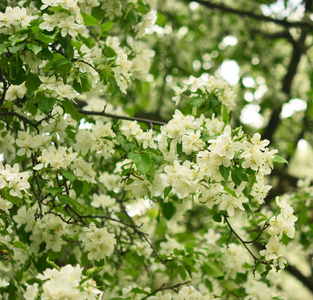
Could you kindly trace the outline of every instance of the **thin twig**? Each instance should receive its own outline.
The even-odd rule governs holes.
[[[228,217],[224,214],[223,216],[230,230],[230,236],[231,236],[233,232],[234,234],[237,238],[243,245],[252,257],[253,259],[255,264],[257,263],[258,259],[251,251],[247,246],[245,241],[240,237],[232,227],[228,220]]]
[[[78,110],[78,112],[82,114],[89,115],[102,116],[111,118],[119,120],[123,120],[136,121],[149,124],[164,125],[166,125],[166,123],[164,122],[152,120],[141,118],[132,117],[116,115],[111,114],[103,112],[99,112],[82,110]]]
[[[181,283],[171,286],[165,286],[165,284],[164,284],[159,288],[153,291],[149,294],[143,298],[141,299],[146,299],[151,296],[155,294],[160,291],[167,290],[172,290],[176,291],[175,289],[183,285],[185,285],[191,282],[191,280]]]

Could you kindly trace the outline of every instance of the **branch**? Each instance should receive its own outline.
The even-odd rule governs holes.
[[[291,265],[289,265],[286,267],[286,271],[288,272],[296,278],[303,284],[313,293],[313,277],[305,277],[298,269]]]
[[[236,232],[232,227],[228,220],[228,218],[224,213],[223,217],[224,216],[225,221],[227,224],[230,230],[230,234],[227,242],[227,244],[232,234],[232,232],[243,245],[252,257],[254,261],[255,265],[257,263],[258,259],[247,246],[246,244],[248,243],[255,242],[253,241],[245,242]],[[261,232],[261,234],[264,229],[265,229],[264,226]],[[258,235],[257,239],[259,237]]]
[[[147,237],[147,236],[137,229],[138,226],[134,223],[134,221],[130,215],[128,214],[124,205],[121,200],[118,200],[118,204],[119,203],[122,210],[122,211],[128,219],[132,225],[132,229],[139,235],[139,237],[143,239],[148,243],[156,257],[159,259],[162,264],[165,264],[167,262],[161,258],[157,252],[152,244]]]
[[[6,81],[6,80],[3,75],[2,70],[0,72],[0,82],[4,83],[3,84],[3,90],[0,100],[0,106],[1,108],[3,104],[5,99],[6,93],[9,87],[10,83]]]
[[[87,115],[102,116],[111,118],[119,120],[123,120],[136,121],[144,123],[159,125],[161,126],[167,124],[164,122],[158,121],[141,118],[132,117],[116,115],[111,114],[103,112],[99,112],[82,110],[78,110],[79,113]]]
[[[263,36],[266,38],[273,40],[283,38],[281,39],[286,39],[293,44],[295,43],[294,39],[288,31],[279,31],[272,33],[262,31],[258,29],[255,29],[251,28],[250,31],[253,34],[258,34]]]
[[[307,34],[306,32],[302,32],[300,38],[298,42],[293,43],[293,51],[291,59],[288,67],[287,72],[283,80],[281,90],[286,94],[289,100],[293,80],[296,74],[299,63],[302,56],[306,51],[305,47],[304,47]],[[275,133],[280,123],[280,115],[284,102],[279,104],[279,106],[275,108],[272,112],[270,119],[266,128],[263,134],[263,138],[272,141]]]
[[[24,116],[16,112],[11,111],[7,111],[3,109],[0,109],[0,116],[14,116],[21,120],[24,124],[28,124],[35,128],[39,134],[39,132],[38,125],[34,123]]]
[[[183,285],[185,285],[191,282],[191,280],[181,283],[171,286],[166,287],[164,283],[160,288],[159,288],[153,291],[145,297],[141,299],[146,299],[151,296],[155,294],[160,291],[172,289],[171,290],[177,291],[174,289],[177,288]]]
[[[192,2],[196,2],[205,6],[211,9],[214,9],[222,11],[222,12],[235,14],[239,16],[243,16],[255,19],[261,21],[269,22],[272,23],[285,27],[289,28],[293,27],[304,28],[311,30],[313,29],[313,24],[306,22],[301,21],[297,22],[292,22],[285,19],[282,20],[255,13],[256,12],[241,9],[233,8],[223,4],[217,3],[212,3],[211,1],[199,0],[183,0],[188,3]]]
[[[80,218],[90,218],[94,219],[92,218],[97,218],[109,220],[115,222],[117,222],[127,227],[129,227],[135,230],[134,227],[134,226],[132,223],[131,225],[126,223],[122,221],[108,216],[98,215],[83,215],[85,216],[80,216]],[[141,227],[136,225],[135,224],[136,230],[137,230]],[[147,235],[146,233],[142,232],[140,233],[143,235]]]

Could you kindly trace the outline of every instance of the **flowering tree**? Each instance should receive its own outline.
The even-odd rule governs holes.
[[[156,1],[74,0],[29,0],[25,1],[5,1],[0,14],[0,125],[1,133],[0,194],[0,216],[1,294],[3,299],[278,299],[289,297],[281,286],[281,274],[285,268],[298,272],[287,266],[288,249],[293,242],[303,251],[309,248],[312,230],[306,226],[309,216],[307,212],[295,216],[293,206],[303,210],[303,199],[313,194],[307,184],[293,194],[283,195],[270,202],[266,198],[271,187],[266,177],[272,173],[273,163],[287,163],[268,143],[271,138],[262,140],[260,133],[248,134],[231,119],[232,111],[236,112],[236,96],[224,80],[207,74],[196,76],[186,67],[158,61],[163,56],[168,57],[162,50],[173,47],[187,33],[180,29],[174,37],[168,23],[174,12]],[[295,224],[298,218],[303,234],[297,238]],[[189,8],[180,2],[183,11]],[[175,52],[172,59],[180,60]]]

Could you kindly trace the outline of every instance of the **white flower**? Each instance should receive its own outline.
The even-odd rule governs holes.
[[[99,195],[95,194],[93,197],[93,201],[91,203],[92,206],[97,208],[101,207],[104,208],[112,206],[115,204],[115,199],[109,196],[110,195],[105,195],[103,194]]]
[[[190,154],[193,152],[198,152],[198,151],[203,149],[205,145],[205,143],[200,139],[201,135],[201,133],[199,130],[195,133],[185,134],[182,138],[182,142],[183,152],[187,153],[185,154]]]
[[[54,29],[58,24],[59,18],[58,14],[49,15],[45,13],[44,15],[43,13],[43,18],[44,22],[39,25],[40,28],[44,30],[51,31],[55,30]]]
[[[81,281],[85,278],[82,274],[82,268],[78,265],[74,267],[70,265],[63,266],[59,271],[55,269],[46,269],[42,274],[38,274],[37,278],[46,282],[42,285],[43,293],[41,299],[85,299],[87,298],[83,297],[88,286],[86,284],[83,289],[79,287]]]
[[[261,135],[259,133],[255,133],[251,139],[252,144],[256,146],[260,146],[258,147],[263,150],[269,145],[269,140],[261,140]]]
[[[180,86],[175,85],[171,88],[173,88],[175,92],[175,96],[173,97],[172,98],[172,99],[175,103],[176,107],[179,104],[181,97],[184,91],[185,92],[187,90],[187,86],[183,86],[183,88],[178,87]]]
[[[67,85],[69,84],[65,84],[62,82],[58,82],[55,88],[55,92],[60,96],[64,98],[70,99],[70,100],[74,99],[78,95],[72,87],[73,86]]]
[[[96,172],[92,170],[92,164],[85,161],[82,157],[78,157],[78,158],[74,160],[74,164],[73,168],[74,170],[74,174],[78,177],[83,180],[86,180],[87,182],[96,183],[95,179],[96,173]]]
[[[135,30],[137,33],[137,38],[139,38],[143,36],[145,34],[149,33],[149,31],[153,24],[155,24],[155,23],[157,19],[157,12],[154,10],[152,10],[143,16],[142,21],[135,25]]]
[[[95,224],[91,223],[89,227],[84,229],[85,235],[80,239],[84,245],[85,249],[88,253],[88,260],[93,260],[94,259],[98,261],[106,257],[111,255],[113,253],[115,244],[116,244],[115,235],[108,232],[106,228],[96,228]]]
[[[261,250],[260,253],[261,256],[265,256],[266,261],[270,261],[273,260],[275,265],[276,264],[278,263],[280,268],[283,269],[285,264],[286,264],[286,260],[282,257],[285,255],[286,251],[286,246],[279,242],[277,237],[276,236],[272,236],[266,246],[266,250]]]
[[[6,200],[2,197],[0,195],[0,210],[1,210],[7,213],[8,215],[9,213],[9,208],[10,210],[13,206],[14,205],[10,202]]]
[[[142,179],[135,178],[133,182],[130,184],[125,186],[125,190],[127,191],[131,191],[135,197],[137,199],[141,198],[148,195],[148,194],[151,184],[148,180],[144,179],[140,180]]]
[[[139,125],[138,126],[137,121],[132,121],[134,122],[128,121],[123,121],[123,125],[121,128],[122,133],[123,133],[129,140],[131,136],[136,136],[142,134],[143,132]]]
[[[208,140],[210,141],[208,142],[213,144],[208,148],[213,152],[211,153],[216,153],[221,157],[225,157],[228,159],[232,159],[234,156],[236,151],[238,151],[242,148],[242,144],[239,142],[233,142],[231,136],[231,128],[228,124],[224,129],[223,134],[219,136],[216,140]]]
[[[20,85],[10,85],[5,96],[5,99],[8,100],[15,100],[16,98],[20,98],[20,99],[24,97],[27,91],[27,90],[24,83]]]
[[[33,285],[27,285],[27,290],[23,295],[25,299],[26,300],[32,300],[36,299],[38,292],[38,283],[34,283]]]
[[[74,37],[78,35],[78,32],[81,28],[83,26],[76,23],[75,24],[74,16],[68,16],[65,18],[61,19],[61,20],[58,25],[61,29],[61,33],[62,37],[64,37],[69,34],[70,36]]]
[[[142,143],[142,147],[145,149],[149,147],[152,148],[156,149],[157,148],[157,144],[154,137],[154,132],[151,128],[149,131],[143,132],[136,135],[136,139],[141,143]]]

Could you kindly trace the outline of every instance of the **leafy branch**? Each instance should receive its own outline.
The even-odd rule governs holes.
[[[213,3],[212,1],[198,0],[193,1],[189,0],[185,0],[185,2],[196,2],[208,8],[213,9],[219,10],[226,13],[230,13],[254,19],[259,21],[263,21],[273,23],[284,27],[291,28],[304,28],[308,30],[312,30],[313,28],[313,23],[304,21],[299,21],[295,22],[289,21],[285,19],[277,19],[260,14],[247,10],[234,8],[220,3]]]

